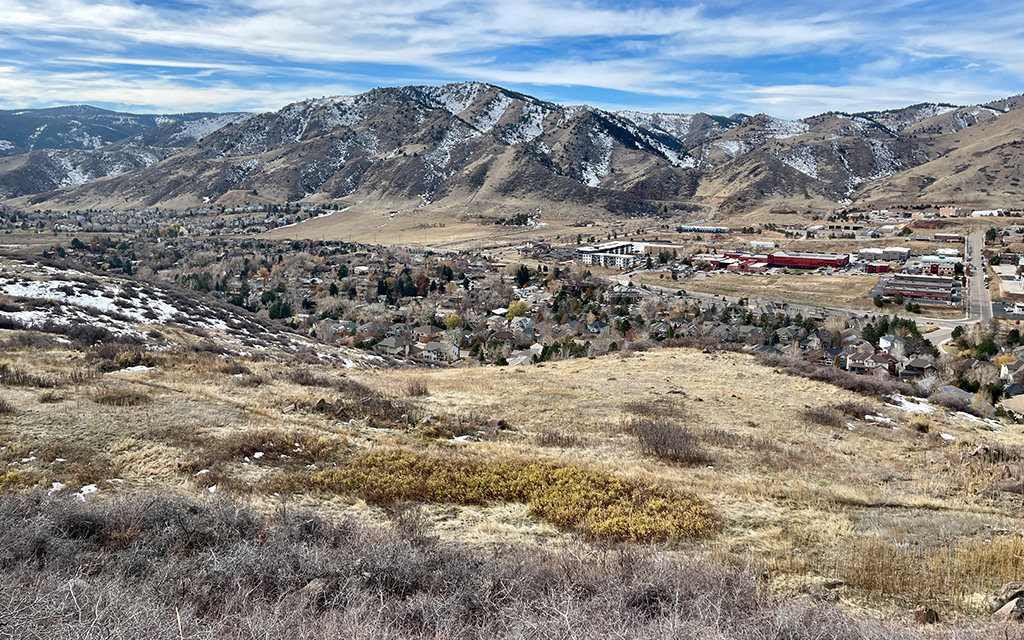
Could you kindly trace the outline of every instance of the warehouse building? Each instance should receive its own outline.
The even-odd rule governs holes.
[[[934,275],[897,273],[883,286],[883,294],[887,296],[894,296],[901,293],[905,298],[937,300],[952,302],[955,281],[953,278]]]

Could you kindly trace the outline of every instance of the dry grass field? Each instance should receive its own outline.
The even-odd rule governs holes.
[[[763,275],[717,274],[701,279],[690,278],[672,281],[652,273],[633,276],[637,283],[680,288],[690,291],[766,300],[777,300],[800,304],[853,309],[872,309],[873,303],[870,294],[879,281],[879,276],[855,276],[808,274]]]
[[[99,373],[94,360],[70,350],[24,346],[5,331],[0,375],[0,487],[8,491],[37,487],[97,500],[155,490],[239,497],[265,513],[289,504],[378,523],[387,521],[397,505],[422,502],[425,521],[443,538],[481,545],[512,543],[559,549],[578,538],[599,543],[634,540],[688,553],[699,550],[729,564],[752,565],[765,572],[772,590],[786,593],[839,580],[838,596],[848,605],[895,614],[920,603],[942,609],[944,617],[981,614],[983,597],[1024,573],[1021,496],[995,490],[996,484],[1021,475],[1023,437],[1017,428],[997,426],[935,407],[896,404],[776,371],[740,354],[665,349],[517,368],[334,370],[267,360],[229,360],[206,353],[153,353],[146,368]]]

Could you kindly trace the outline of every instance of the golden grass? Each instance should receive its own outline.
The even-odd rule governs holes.
[[[941,603],[956,607],[967,607],[973,602],[975,594],[995,593],[1002,584],[1019,579],[1024,572],[1024,540],[1019,536],[1008,537],[1002,536],[989,540],[962,540],[933,549],[925,548],[902,541],[868,539],[855,542],[841,554],[835,575],[851,586],[885,596],[897,596],[912,603]]]
[[[103,494],[159,485],[205,492],[212,485],[270,509],[286,500],[374,519],[385,518],[388,501],[424,499],[441,535],[488,544],[514,541],[545,545],[565,539],[564,532],[617,539],[685,539],[689,527],[660,502],[696,496],[720,526],[700,543],[717,554],[770,568],[776,588],[800,587],[810,571],[826,577],[855,571],[839,550],[856,551],[879,535],[860,526],[866,514],[899,514],[919,553],[960,553],[979,530],[1019,529],[1020,497],[992,492],[992,485],[1006,478],[1007,462],[970,455],[979,444],[1021,447],[1024,436],[1012,428],[995,431],[939,410],[928,416],[929,433],[916,432],[913,415],[837,387],[774,371],[741,354],[661,348],[653,351],[547,363],[542,367],[476,367],[421,370],[335,370],[319,367],[313,372],[336,381],[333,389],[294,384],[287,363],[169,355],[160,367],[141,375],[114,372],[86,385],[61,389],[62,403],[39,403],[39,388],[7,387],[3,395],[19,409],[0,424],[2,491],[49,486],[49,482],[97,482]],[[708,455],[708,464],[688,465],[646,455],[626,426],[637,417],[673,420],[688,430]],[[143,407],[110,407],[91,400],[108,389],[145,389],[152,399]],[[30,365],[8,354],[16,366],[38,371],[80,366],[68,353],[52,352]],[[413,418],[386,421],[358,409],[366,396],[385,408],[389,402]],[[341,416],[313,410],[318,398],[340,395],[357,412]],[[866,582],[850,579],[849,596],[896,602]],[[975,561],[977,584],[999,581],[1001,574]],[[486,431],[479,442],[442,442],[466,429]],[[804,417],[809,407],[843,414],[822,424]],[[244,387],[230,372],[261,377],[263,384]],[[940,516],[954,533],[935,538],[934,518]],[[900,590],[902,565],[894,564],[892,577],[878,576]],[[377,477],[406,478],[392,488],[375,484]],[[60,442],[86,442],[82,449],[57,451]],[[867,412],[894,420],[891,424],[864,420]],[[414,482],[394,468],[408,464]],[[592,506],[603,491],[610,504]],[[125,480],[117,486],[102,481],[115,477]],[[386,457],[401,451],[403,463]]]

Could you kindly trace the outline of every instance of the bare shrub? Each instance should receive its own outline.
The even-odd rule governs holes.
[[[415,417],[413,409],[409,403],[394,399],[389,399],[376,390],[363,383],[347,378],[343,378],[335,384],[335,388],[343,395],[345,400],[340,417],[350,416],[354,418],[371,418],[388,422],[415,423]]]
[[[93,370],[79,369],[69,372],[39,373],[29,372],[23,369],[5,364],[0,364],[0,383],[12,386],[42,388],[46,389],[75,384],[81,384],[95,378],[97,374]]]
[[[952,627],[923,635],[902,621],[888,627],[862,616],[850,617],[833,603],[775,596],[760,589],[756,572],[722,564],[701,553],[663,554],[627,547],[597,549],[580,545],[559,551],[514,545],[495,550],[440,540],[413,511],[402,511],[391,526],[358,525],[350,520],[331,520],[292,506],[262,518],[245,505],[228,500],[194,501],[172,496],[148,496],[88,502],[40,493],[0,496],[0,560],[5,568],[0,574],[0,608],[6,638],[74,638],[95,636],[127,638],[350,638],[354,640],[416,638],[628,638],[704,637],[734,640],[852,638],[919,640],[926,638],[978,640],[993,633]],[[886,594],[903,585],[890,580],[878,585]],[[1019,562],[1006,566],[1006,573],[1020,572]],[[941,579],[948,572],[934,569],[930,574]],[[884,553],[874,565],[884,570]],[[931,598],[924,586],[915,593]]]
[[[928,397],[929,402],[941,406],[954,411],[958,411],[979,417],[985,417],[973,407],[970,401],[955,393],[935,393]]]
[[[251,375],[252,373],[250,369],[242,365],[236,359],[231,359],[221,363],[217,370],[221,373],[234,376],[243,375]]]
[[[637,437],[642,453],[674,462],[689,464],[706,464],[712,459],[703,448],[697,437],[687,429],[664,419],[655,420],[642,418],[630,421],[627,425],[627,431]]]
[[[667,396],[658,396],[624,402],[621,406],[623,412],[646,418],[678,418],[682,415],[684,408],[682,400]]]
[[[841,428],[846,424],[842,414],[833,409],[826,407],[807,407],[801,413],[806,419],[817,424],[833,428]]]
[[[896,380],[882,380],[873,376],[859,375],[833,367],[823,366],[789,357],[760,353],[756,357],[761,364],[774,368],[781,372],[827,383],[858,393],[881,398],[897,393],[908,396],[920,397],[924,394],[919,387]]]
[[[54,403],[58,403],[63,402],[65,398],[62,393],[57,392],[50,390],[52,391],[47,391],[41,394],[38,400],[40,404]]]
[[[835,404],[833,408],[837,411],[852,418],[858,419],[862,419],[866,416],[874,412],[874,408],[869,404],[863,402],[853,401],[845,401],[840,403]]]
[[[9,415],[15,413],[15,409],[14,405],[4,398],[0,398],[0,415]]]
[[[111,406],[124,407],[132,407],[144,405],[151,401],[151,396],[147,393],[125,388],[113,388],[102,390],[93,396],[93,401],[99,404]]]
[[[546,429],[537,434],[536,441],[539,446],[545,447],[568,448],[586,446],[586,440],[574,434],[568,434],[555,429]]]
[[[243,374],[238,375],[236,382],[239,386],[253,388],[261,386],[267,382],[266,378],[257,374]]]
[[[302,386],[317,387],[321,387],[328,388],[334,386],[332,381],[327,377],[313,372],[307,368],[301,368],[290,373],[288,377],[289,381]]]
[[[407,396],[414,397],[424,397],[429,395],[429,389],[426,381],[421,378],[417,378],[407,382],[405,386],[405,392]]]

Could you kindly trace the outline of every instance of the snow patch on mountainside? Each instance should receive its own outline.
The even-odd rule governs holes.
[[[803,122],[795,121],[789,121],[771,117],[767,117],[765,131],[767,136],[776,139],[785,139],[809,132],[809,126]]]
[[[849,196],[864,182],[863,178],[857,175],[852,171],[845,153],[843,153],[838,144],[834,141],[831,145],[831,149],[833,156],[843,168],[846,175],[844,182],[845,191],[844,195]]]
[[[501,93],[490,101],[482,112],[473,123],[476,128],[485,133],[490,132],[506,112],[509,106],[513,105],[513,100],[503,93]]]
[[[871,146],[873,154],[873,166],[874,170],[872,174],[868,179],[873,180],[890,176],[903,169],[902,164],[897,156],[889,147],[885,141],[868,138],[866,142]]]
[[[475,82],[449,84],[439,87],[420,87],[421,92],[428,97],[435,107],[444,109],[456,117],[470,107],[484,87],[483,84]]]
[[[65,154],[55,150],[48,150],[44,152],[62,173],[56,177],[59,188],[60,187],[81,185],[90,180],[90,177],[84,172]]]
[[[544,133],[543,121],[547,113],[543,107],[533,104],[524,104],[519,122],[504,126],[498,135],[499,139],[507,144],[512,145],[530,141]]]
[[[750,145],[744,141],[740,140],[722,140],[713,142],[710,146],[720,149],[726,153],[731,159],[748,152],[750,149]]]
[[[228,125],[247,120],[254,114],[224,114],[224,115],[181,123],[180,127],[170,138],[172,146],[185,146],[199,140]]]
[[[798,147],[786,153],[777,154],[774,156],[784,164],[814,179],[818,179],[818,162],[811,147]]]
[[[581,170],[584,183],[591,187],[598,187],[601,179],[609,173],[613,142],[613,138],[603,131],[595,131],[590,133],[590,139],[598,156],[595,160],[581,162]]]

